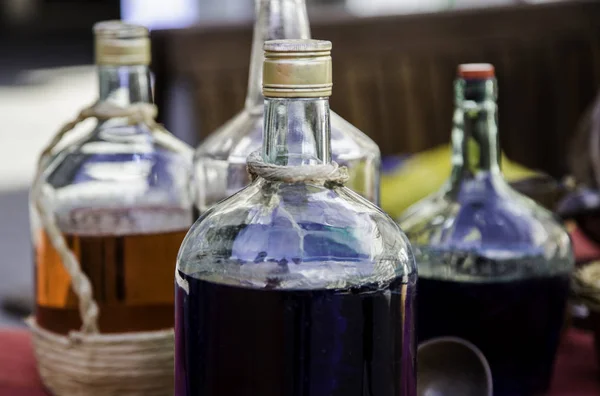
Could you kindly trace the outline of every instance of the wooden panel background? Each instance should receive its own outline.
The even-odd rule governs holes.
[[[600,1],[566,1],[558,3],[422,15],[358,18],[342,14],[325,14],[311,15],[313,37],[333,41],[334,79],[333,109],[372,137],[380,146],[383,154],[416,152],[448,141],[453,107],[453,82],[456,66],[464,62],[490,62],[496,66],[499,83],[500,127],[503,148],[512,159],[557,176],[565,175],[567,145],[581,115],[592,101],[600,82]],[[153,35],[154,56],[153,67],[156,74],[156,101],[163,108],[171,98],[166,94],[169,83],[184,78],[193,93],[193,106],[200,136],[205,136],[232,116],[243,106],[246,88],[252,28],[248,24],[241,26],[209,27],[157,32]]]

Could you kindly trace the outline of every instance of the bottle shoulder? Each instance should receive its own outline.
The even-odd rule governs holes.
[[[188,145],[166,131],[162,130],[151,131],[147,126],[139,124],[130,126],[126,125],[116,125],[100,126],[57,151],[44,166],[44,174],[47,182],[53,183],[59,183],[58,178],[65,184],[64,176],[72,176],[71,181],[76,181],[78,176],[91,179],[112,176],[117,180],[146,178],[155,172],[163,171],[168,173],[159,175],[165,177],[175,172],[173,167],[181,166],[183,171],[190,171],[193,154],[193,149]],[[84,176],[78,172],[85,172]]]
[[[75,153],[106,154],[107,156],[125,153],[139,154],[163,151],[168,151],[172,157],[180,158],[185,161],[191,162],[193,154],[193,148],[163,128],[152,129],[144,124],[129,125],[119,120],[109,120],[92,128],[74,133],[74,137],[66,141],[65,145],[61,142],[54,158]]]
[[[330,111],[332,136],[332,151],[335,157],[349,156],[351,158],[362,153],[366,153],[371,158],[379,160],[381,156],[379,146],[367,135],[349,122],[333,111]]]
[[[447,186],[440,191],[410,207],[399,220],[400,226],[406,233],[413,246],[438,251],[449,251],[476,252],[478,257],[492,258],[525,255],[539,256],[549,260],[564,260],[567,266],[572,263],[573,254],[569,235],[563,226],[553,214],[531,200],[512,189],[505,182],[486,186],[471,186],[461,192]]]
[[[92,217],[134,217],[146,219],[155,216],[174,219],[175,225],[166,228],[186,229],[191,223],[192,196],[189,184],[193,151],[188,145],[164,131],[150,131],[145,125],[119,126],[104,124],[58,151],[44,166],[39,178],[35,181],[34,190],[50,201],[60,224],[75,229],[84,223],[89,223]]]
[[[251,113],[244,109],[208,136],[197,148],[195,154],[195,162],[201,162],[205,159],[228,161],[235,163],[244,162],[250,153],[261,149],[263,136],[263,112]],[[334,160],[342,163],[353,160],[367,158],[379,161],[380,155],[379,147],[366,135],[357,128],[332,111],[331,112],[331,125],[332,155]]]
[[[277,278],[285,288],[346,287],[350,285],[387,281],[416,274],[413,256],[409,243],[395,222],[379,209],[350,190],[343,188],[330,189],[320,185],[276,183],[258,180],[238,193],[218,204],[204,214],[192,227],[182,246],[178,259],[178,269],[187,274],[199,274],[203,277],[217,277],[216,282],[249,282],[256,287],[263,287],[269,279]]]
[[[260,149],[262,142],[262,124],[263,120],[262,113],[258,114],[251,113],[244,109],[227,122],[206,137],[202,143],[196,148],[195,152],[194,161],[199,162],[208,159],[227,161],[233,156],[241,157],[245,161],[248,155],[252,152]]]

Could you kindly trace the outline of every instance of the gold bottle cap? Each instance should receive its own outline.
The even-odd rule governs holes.
[[[295,39],[293,40],[280,40],[266,41],[264,45],[265,57],[263,69],[263,93],[264,97],[296,98],[326,97],[332,94],[332,63],[331,54],[332,44],[328,41]]]
[[[96,64],[101,65],[117,65],[121,66],[132,65],[149,65],[151,57],[149,33],[148,29],[143,26],[125,23],[121,21],[116,20],[112,21],[106,21],[95,24],[93,29],[95,36],[95,50]]]

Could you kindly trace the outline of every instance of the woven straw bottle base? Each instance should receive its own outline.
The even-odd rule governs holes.
[[[172,329],[161,331],[115,334],[86,334],[74,331],[67,336],[58,335],[41,328],[37,324],[34,317],[27,320],[32,332],[34,349],[40,375],[45,386],[56,396],[107,396],[111,395],[130,396],[167,396],[173,394],[173,386],[174,334]]]

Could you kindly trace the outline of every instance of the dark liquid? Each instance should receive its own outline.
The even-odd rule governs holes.
[[[99,321],[99,329],[105,333],[160,330],[173,327],[173,309],[174,297],[172,279],[179,247],[187,232],[187,230],[153,234],[136,234],[121,236],[85,236],[65,234],[66,242],[78,259],[93,288],[94,298],[100,310]],[[36,320],[40,326],[55,333],[66,334],[71,330],[78,330],[81,326],[78,299],[71,287],[71,280],[58,253],[52,245],[46,233],[42,233],[39,243],[35,250],[36,260]]]
[[[413,325],[413,308],[414,286],[397,282],[382,289],[362,288],[346,290],[325,290],[293,291],[254,289],[214,284],[183,275],[189,284],[189,295],[177,286],[176,303],[176,396],[414,396],[416,383]]]
[[[495,396],[518,396],[543,394],[549,387],[556,352],[560,337],[569,285],[569,278],[565,276],[547,277],[518,281],[491,283],[459,282],[429,279],[421,276],[418,282],[419,293],[418,334],[419,342],[438,336],[456,336],[467,340],[479,347],[490,363],[493,378]]]

